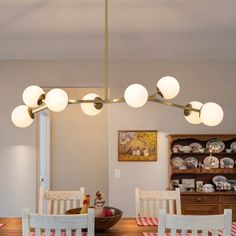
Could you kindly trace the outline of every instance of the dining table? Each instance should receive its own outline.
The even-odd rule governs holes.
[[[95,232],[95,235],[100,236],[142,236],[144,231],[145,232],[157,232],[157,226],[138,226],[136,222],[135,218],[121,218],[118,223],[111,228],[107,230],[99,232]],[[22,222],[21,218],[0,218],[0,223],[1,223],[5,224],[0,228],[0,236],[22,236]]]

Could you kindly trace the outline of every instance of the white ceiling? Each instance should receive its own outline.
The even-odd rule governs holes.
[[[213,58],[236,59],[236,0],[110,0],[110,32],[110,58],[133,58],[142,59],[146,58],[161,59],[206,59]],[[0,0],[0,59],[103,59],[104,43],[103,33],[104,27],[104,0]]]

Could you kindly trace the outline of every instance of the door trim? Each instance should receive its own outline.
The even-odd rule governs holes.
[[[39,198],[40,180],[40,176],[39,178],[40,172],[40,115],[36,116],[36,126],[37,124],[36,133],[37,151],[36,169],[36,212],[38,212],[39,204]],[[50,122],[50,112],[46,110],[44,110],[39,113],[42,113],[49,117],[49,124]],[[50,187],[52,183],[51,174],[51,157],[50,159]],[[51,132],[51,125],[50,127],[50,134]],[[51,136],[49,142],[51,143]],[[50,157],[51,155],[51,149],[50,151]]]

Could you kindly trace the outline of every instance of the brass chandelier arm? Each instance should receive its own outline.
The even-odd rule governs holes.
[[[163,105],[179,108],[184,110],[185,115],[189,115],[191,112],[192,111],[200,113],[200,109],[198,109],[192,108],[192,106],[188,104],[189,105],[182,105],[166,101],[155,98],[155,94],[148,97],[148,101],[156,102],[159,103]],[[99,99],[91,100],[73,99],[69,99],[68,104],[79,104],[86,103],[101,104],[118,103],[125,102],[125,99],[123,98],[115,98],[113,99]],[[43,110],[47,109],[47,105],[44,103],[42,104],[36,108],[33,108],[32,110],[33,115],[34,114]]]
[[[105,100],[107,99],[93,100],[81,100],[73,99],[69,99],[69,104],[73,104],[88,103],[95,103],[93,104],[100,103],[105,104],[114,103],[125,102],[124,98],[114,98],[116,99],[111,99]]]
[[[192,106],[188,104],[189,105],[182,105],[166,101],[161,100],[153,97],[151,95],[148,100],[151,101],[159,103],[165,105],[178,108],[185,109],[183,110],[187,112],[188,111],[192,112],[190,111],[192,111],[200,113],[200,109],[196,109],[192,107]]]
[[[36,108],[32,108],[32,111],[30,111],[34,114],[43,110],[47,109],[47,105],[44,103],[43,103]]]

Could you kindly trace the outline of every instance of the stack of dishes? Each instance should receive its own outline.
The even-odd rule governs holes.
[[[217,175],[213,177],[212,181],[215,185],[217,190],[220,191],[227,190],[227,191],[231,190],[231,185],[228,181],[228,180],[225,176],[219,175]]]

